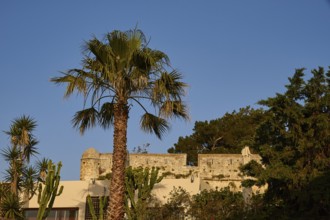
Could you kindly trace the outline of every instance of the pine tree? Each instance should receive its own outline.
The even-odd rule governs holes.
[[[256,138],[256,146],[259,146],[260,153],[262,160],[266,167],[261,173],[259,168],[257,173],[250,169],[249,174],[258,177],[258,184],[268,183],[268,190],[265,196],[266,202],[282,209],[283,213],[291,218],[305,216],[330,216],[330,193],[328,189],[330,186],[329,181],[330,153],[330,86],[329,82],[330,76],[330,70],[326,73],[322,67],[312,70],[312,76],[309,80],[305,80],[304,69],[297,69],[293,77],[289,79],[289,85],[286,86],[286,92],[258,102],[268,108],[266,112],[267,118],[260,126],[257,131]],[[247,170],[242,169],[244,173],[248,173]]]

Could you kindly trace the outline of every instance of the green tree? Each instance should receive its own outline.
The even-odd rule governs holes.
[[[166,203],[160,208],[160,216],[157,216],[158,218],[166,220],[182,220],[186,218],[187,216],[185,209],[188,209],[191,205],[191,197],[189,193],[184,189],[182,187],[178,187],[178,188],[174,187],[172,191],[170,192],[169,196],[170,196]]]
[[[192,197],[192,203],[189,210],[190,215],[196,219],[204,220],[213,219],[241,219],[237,217],[240,210],[244,209],[244,200],[241,192],[232,192],[229,187],[218,190],[209,190],[211,191],[204,190],[197,194]]]
[[[290,83],[286,86],[286,92],[258,102],[268,108],[266,120],[261,124],[257,131],[256,138],[256,146],[260,147],[260,153],[263,162],[266,166],[266,169],[260,169],[255,166],[248,165],[251,169],[247,168],[244,173],[249,174],[258,178],[257,184],[268,183],[268,189],[265,198],[267,203],[273,205],[274,209],[270,214],[272,215],[280,212],[274,210],[282,209],[280,213],[291,218],[311,218],[322,218],[330,216],[330,191],[325,189],[330,188],[328,171],[330,166],[330,76],[330,71],[326,72],[321,67],[312,71],[312,77],[308,80],[304,79],[304,69],[297,69],[293,77],[288,79]],[[319,189],[324,189],[323,193]]]
[[[134,102],[145,111],[140,120],[141,129],[147,132],[154,133],[160,138],[169,127],[167,119],[174,117],[188,119],[186,107],[182,101],[182,97],[185,93],[184,89],[187,85],[181,81],[182,75],[175,70],[167,71],[170,65],[168,56],[163,52],[149,48],[145,37],[142,31],[135,29],[124,32],[116,31],[106,34],[104,42],[94,38],[86,43],[86,52],[83,62],[83,67],[79,69],[72,69],[65,73],[64,76],[52,78],[51,81],[57,84],[67,84],[65,98],[76,92],[83,95],[86,102],[90,102],[90,107],[77,112],[73,119],[73,124],[83,134],[85,130],[98,124],[106,129],[113,125],[114,130],[113,139],[113,160],[112,177],[110,185],[110,202],[108,211],[110,219],[123,219],[124,211],[125,174],[127,134],[127,124],[130,110]],[[150,103],[154,107],[152,111],[146,110]],[[152,114],[156,110],[158,114]]]
[[[244,108],[241,108],[238,112],[234,111],[231,113],[227,113],[221,118],[209,121],[197,121],[195,124],[192,135],[184,137],[179,137],[178,141],[172,148],[168,149],[168,153],[187,153],[187,160],[188,164],[197,165],[197,158],[199,153],[240,153],[242,148],[247,145],[250,146],[252,151],[255,151],[253,139],[257,128],[264,118],[264,111],[260,109],[255,109],[248,107]]]

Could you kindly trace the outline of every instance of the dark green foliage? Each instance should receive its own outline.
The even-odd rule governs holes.
[[[258,127],[256,135],[256,146],[259,146],[259,151],[266,169],[262,170],[258,169],[254,166],[248,165],[243,169],[245,173],[258,178],[257,183],[268,183],[268,190],[265,196],[265,201],[268,207],[277,207],[268,209],[270,215],[274,215],[274,213],[282,213],[281,218],[300,219],[323,219],[330,217],[330,211],[329,200],[330,196],[329,185],[330,149],[330,72],[325,72],[323,68],[320,68],[312,70],[312,77],[308,80],[304,80],[304,69],[297,69],[293,77],[289,79],[290,83],[286,87],[286,92],[282,94],[278,94],[274,97],[258,102],[267,107],[266,120]]]
[[[49,159],[46,177],[44,182],[43,183],[39,183],[38,190],[38,202],[39,206],[37,218],[39,220],[45,219],[48,215],[53,206],[56,196],[58,196],[62,193],[63,189],[63,186],[59,187],[60,179],[60,172],[62,165],[60,161],[57,165],[57,166],[50,160]]]
[[[125,195],[125,205],[127,218],[130,220],[143,220],[146,218],[147,210],[147,206],[151,199],[151,192],[155,184],[160,182],[162,179],[162,177],[158,177],[158,173],[159,169],[153,167],[152,169],[139,167],[137,168],[128,167],[126,170],[125,187],[126,190]]]
[[[170,220],[184,220],[187,215],[187,214],[184,209],[191,206],[191,197],[187,191],[181,187],[177,188],[174,187],[172,191],[170,192],[170,196],[168,200],[158,211],[159,215],[159,219]]]
[[[243,174],[247,176],[255,177],[260,176],[261,172],[262,174],[263,169],[260,163],[256,162],[255,160],[251,160],[250,162],[245,165],[240,169]]]
[[[242,181],[242,187],[247,187],[248,188],[253,186],[257,184],[257,181],[253,179],[246,179]]]
[[[24,189],[24,193],[28,196],[28,200],[29,200],[34,196],[37,189],[37,185],[36,182],[39,177],[39,173],[40,174],[36,168],[32,166],[28,166],[30,167],[25,167],[23,171],[23,175],[22,188]]]
[[[197,165],[197,154],[202,153],[240,153],[242,148],[247,145],[251,147],[252,152],[255,152],[253,140],[257,126],[264,120],[264,111],[259,109],[256,110],[249,107],[245,108],[241,108],[238,112],[227,113],[221,118],[214,120],[201,122],[201,121],[194,122],[195,124],[192,135],[184,137],[179,137],[178,141],[173,148],[168,149],[168,153],[187,153],[187,158],[188,164]]]
[[[218,190],[213,190],[207,191],[205,190],[196,195],[192,196],[192,204],[189,210],[190,216],[194,217],[194,218],[202,220],[215,219],[234,219],[234,217],[238,216],[239,211],[244,209],[244,200],[241,192],[232,192],[229,187]]]
[[[22,203],[20,200],[19,196],[9,191],[7,191],[6,194],[2,195],[1,198],[0,208],[1,212],[1,216],[8,219],[15,219],[19,220],[20,219],[24,219],[23,214],[22,208]]]
[[[170,196],[167,202],[162,206],[154,209],[156,213],[152,215],[150,213],[148,219],[178,220],[189,219],[207,220],[212,219],[243,219],[247,212],[244,210],[246,210],[243,197],[241,192],[234,192],[230,191],[229,187],[219,190],[213,190],[209,191],[205,190],[191,197],[187,191],[180,187],[179,188],[175,188],[171,191]]]

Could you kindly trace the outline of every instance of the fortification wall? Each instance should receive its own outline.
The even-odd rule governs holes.
[[[260,163],[262,158],[259,155],[251,154],[247,146],[242,150],[242,154],[198,154],[198,166],[186,166],[187,154],[129,154],[127,162],[129,166],[136,167],[156,167],[160,168],[160,175],[165,174],[165,179],[188,179],[192,182],[198,182],[200,190],[220,188],[228,186],[241,190],[241,181],[244,179],[240,173],[239,167],[247,163],[252,160],[255,160]],[[83,180],[97,179],[101,176],[111,173],[112,165],[112,153],[99,153],[93,148],[89,148],[83,153],[81,161],[80,179]]]

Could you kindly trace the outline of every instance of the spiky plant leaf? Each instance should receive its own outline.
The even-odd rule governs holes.
[[[21,207],[22,207],[22,203],[20,201],[19,196],[11,193],[6,194],[1,200],[0,207],[0,209],[4,215],[5,218],[12,219],[24,219],[24,218]]]
[[[107,128],[109,128],[112,124],[113,126],[114,112],[114,103],[107,102],[103,104],[99,113],[99,121],[102,127],[106,129]]]
[[[28,116],[23,115],[23,116],[17,118],[13,120],[9,131],[5,131],[6,134],[10,136],[13,147],[19,147],[23,149],[28,145],[30,144],[30,140],[34,138],[32,133],[36,126],[37,126],[36,121],[32,118]]]
[[[189,116],[186,105],[180,101],[165,101],[161,107],[160,108],[160,115],[166,118],[177,117],[188,119],[189,117]]]
[[[181,81],[182,77],[182,76],[178,71],[174,70],[170,73],[166,72],[162,72],[160,77],[156,80],[154,81],[153,86],[152,93],[153,99],[157,101],[174,100],[181,100],[181,96],[183,96],[185,92],[184,88],[188,86],[187,85]]]
[[[1,154],[5,160],[5,161],[10,162],[10,163],[14,161],[18,161],[20,157],[21,152],[20,149],[8,147],[4,149],[1,149]]]
[[[86,84],[85,78],[78,75],[79,76],[76,76],[73,74],[62,73],[65,75],[61,77],[54,77],[50,80],[56,84],[60,84],[67,83],[66,93],[65,93],[64,97],[68,97],[76,90],[81,93],[86,94],[87,89]],[[74,70],[70,70],[69,73],[83,73],[83,70],[73,69]]]
[[[87,129],[95,126],[96,123],[98,118],[98,114],[97,110],[93,107],[86,109],[76,112],[73,119],[72,118],[73,127],[77,128],[79,129],[81,134],[83,134],[85,131]]]
[[[23,156],[29,164],[31,156],[36,156],[34,155],[39,154],[37,150],[38,148],[36,146],[39,142],[39,141],[33,138],[31,139],[30,139],[29,143],[24,147],[23,152]]]
[[[145,132],[154,133],[160,140],[162,136],[169,128],[169,126],[165,119],[161,118],[149,113],[145,113],[141,118],[140,125],[141,125],[141,129],[145,131]]]
[[[27,167],[26,166],[23,170],[23,176],[21,186],[24,192],[28,195],[29,199],[31,199],[34,195],[37,188],[37,185],[35,184],[38,179],[39,175],[38,171],[35,167],[31,166]]]

